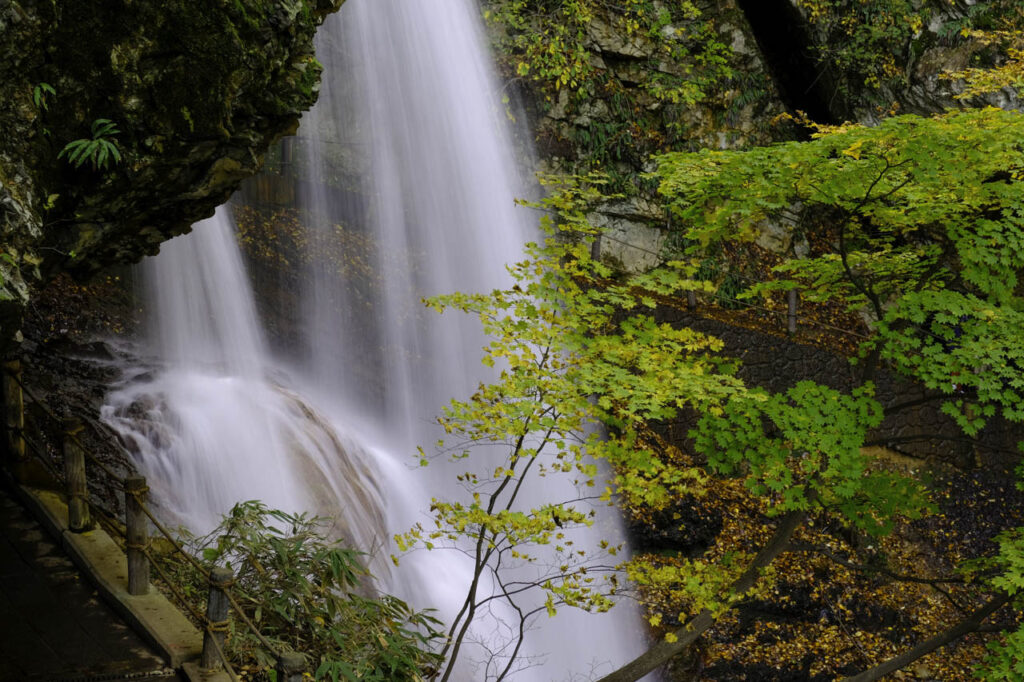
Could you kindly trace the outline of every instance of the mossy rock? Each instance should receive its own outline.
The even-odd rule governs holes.
[[[19,0],[0,4],[0,27],[8,38],[0,49],[0,121],[6,133],[0,144],[0,205],[3,215],[3,253],[36,254],[42,278],[64,270],[82,276],[118,262],[132,262],[157,251],[162,241],[189,230],[192,223],[206,217],[236,189],[241,180],[258,171],[270,143],[294,131],[300,115],[316,101],[321,68],[313,55],[313,35],[326,14],[337,10],[343,0],[223,0],[199,4],[182,0]],[[121,155],[98,169],[87,158],[80,166],[60,157],[62,148],[76,139],[90,139],[94,120],[110,119],[118,131],[105,137]],[[37,279],[34,265],[21,264],[20,273],[27,282]],[[0,297],[9,292],[0,282]]]

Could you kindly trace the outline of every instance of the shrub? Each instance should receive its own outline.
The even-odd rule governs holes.
[[[207,566],[226,565],[236,574],[232,594],[261,633],[279,650],[291,649],[305,654],[315,671],[314,679],[416,681],[429,677],[441,661],[431,647],[441,635],[435,628],[441,623],[427,612],[415,611],[403,601],[391,595],[369,596],[371,578],[360,562],[362,554],[326,537],[327,519],[270,509],[259,501],[250,501],[236,504],[217,528],[204,537],[186,537],[187,548]],[[235,665],[255,672],[253,679],[273,679],[274,656],[232,612],[227,652]],[[192,566],[184,563],[178,568],[190,594],[200,601],[206,594],[205,578]]]

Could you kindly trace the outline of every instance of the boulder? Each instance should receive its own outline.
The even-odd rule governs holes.
[[[587,216],[591,225],[602,229],[601,246],[601,257],[611,261],[626,273],[638,273],[651,269],[662,262],[661,252],[668,234],[659,227],[666,221],[665,213],[658,205],[641,198],[632,198],[606,204]]]

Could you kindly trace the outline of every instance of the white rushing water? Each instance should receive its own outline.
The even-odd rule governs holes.
[[[486,376],[478,359],[484,340],[474,320],[424,311],[420,297],[455,291],[486,291],[506,284],[505,262],[518,258],[534,217],[514,202],[526,189],[516,169],[505,108],[490,70],[478,9],[472,0],[350,0],[321,30],[317,55],[326,66],[320,103],[303,120],[299,131],[307,191],[299,201],[312,217],[309,229],[332,229],[338,164],[361,165],[366,171],[357,192],[367,197],[360,229],[372,246],[365,254],[374,282],[352,282],[313,252],[305,283],[301,348],[276,359],[268,352],[226,211],[196,226],[193,234],[170,241],[145,267],[154,348],[162,369],[127,381],[109,397],[106,418],[126,436],[166,513],[199,529],[207,529],[237,500],[257,499],[288,511],[307,510],[341,516],[340,531],[365,550],[381,549],[390,535],[427,520],[430,497],[454,498],[465,494],[450,466],[413,469],[415,446],[436,441],[430,422],[449,398],[464,397]],[[522,659],[532,663],[510,678],[522,681],[589,679],[629,661],[643,647],[636,613],[621,607],[598,617],[563,607],[554,620],[541,615],[528,633]],[[433,607],[450,619],[466,594],[470,565],[459,551],[418,552],[403,559],[398,570],[386,575],[381,561],[373,564],[385,585],[420,608]],[[472,639],[490,643],[508,636],[507,612],[494,607],[475,623]],[[473,645],[454,679],[469,682],[488,679],[487,646]],[[577,495],[571,482],[548,478],[532,483],[534,499],[571,499]],[[585,547],[618,532],[616,519],[601,517],[602,531],[577,530],[576,542]],[[491,471],[499,460],[481,448],[479,471]]]
[[[326,72],[319,103],[301,122],[311,176],[322,180],[341,146],[355,142],[366,161],[369,226],[376,246],[373,267],[384,282],[370,319],[359,325],[358,334],[372,336],[386,352],[382,368],[385,390],[383,412],[392,429],[400,423],[404,436],[417,433],[419,422],[431,419],[440,403],[475,387],[481,338],[468,321],[426,313],[418,302],[421,297],[458,291],[486,291],[507,282],[505,264],[520,254],[534,216],[514,202],[526,192],[516,168],[505,112],[487,61],[478,13],[473,1],[416,2],[393,0],[350,2],[321,29],[317,52]],[[313,305],[309,312],[311,374],[343,387],[355,366],[365,363],[365,349],[330,306]],[[335,279],[321,270],[306,298],[313,303],[334,296]],[[314,209],[332,202],[323,182],[312,182],[313,191],[302,202]]]
[[[122,386],[108,396],[103,418],[123,434],[166,514],[200,534],[209,531],[235,502],[259,499],[273,508],[340,516],[338,531],[363,548],[384,546],[387,535],[375,461],[357,440],[338,428],[302,395],[283,384],[266,348],[228,210],[221,207],[216,216],[195,226],[193,232],[164,244],[160,256],[146,260],[143,277],[152,326],[149,338],[160,361],[157,369],[128,374]],[[360,501],[339,513],[338,500]]]

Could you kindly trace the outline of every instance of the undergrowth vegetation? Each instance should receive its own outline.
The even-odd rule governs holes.
[[[415,682],[429,677],[441,662],[434,650],[439,622],[428,612],[416,611],[395,596],[375,593],[361,553],[329,538],[330,520],[271,509],[257,500],[236,504],[216,529],[201,538],[186,534],[186,546],[206,567],[226,566],[236,574],[231,591],[249,618],[278,651],[293,650],[304,654],[316,680],[370,680]],[[275,657],[232,611],[226,653],[249,680],[274,680]],[[208,592],[206,578],[189,563],[182,560],[176,564],[176,577],[200,610]]]
[[[574,170],[604,169],[617,190],[643,184],[639,172],[650,154],[693,143],[696,137],[707,132],[708,121],[697,110],[712,112],[720,126],[729,127],[739,112],[764,100],[771,88],[764,77],[740,69],[732,46],[735,17],[711,14],[692,2],[661,3],[650,0],[628,0],[615,6],[595,0],[546,0],[536,3],[523,0],[490,0],[485,11],[498,52],[499,65],[512,91],[528,90],[541,111],[559,124],[542,126],[538,133],[540,146],[573,165]]]

